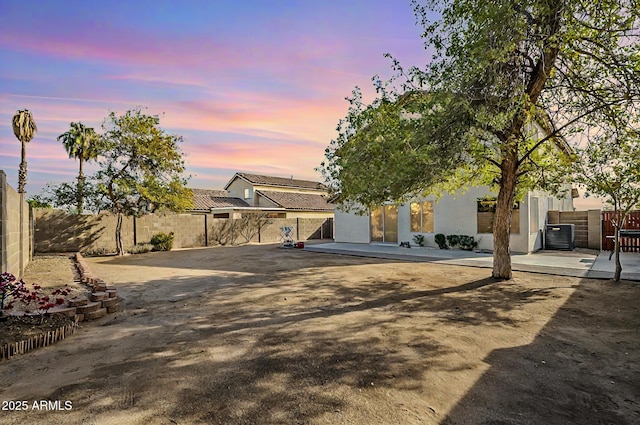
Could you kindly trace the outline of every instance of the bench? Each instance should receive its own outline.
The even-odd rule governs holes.
[[[640,229],[620,229],[619,234],[620,239],[626,238],[631,239],[640,239]],[[615,250],[615,236],[606,236],[606,239],[614,240],[614,250],[611,251],[609,258],[610,261]],[[624,245],[620,244],[620,249],[637,247],[637,245]]]

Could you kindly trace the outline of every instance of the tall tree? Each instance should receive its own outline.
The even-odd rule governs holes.
[[[77,180],[77,192],[76,196],[77,206],[77,211],[79,214],[83,212],[84,186],[85,177],[83,171],[83,165],[85,161],[97,159],[99,152],[99,146],[100,138],[93,128],[87,127],[80,122],[72,122],[68,131],[57,137],[57,141],[61,141],[70,158],[76,158],[79,162],[79,172]]]
[[[99,163],[100,169],[96,174],[98,189],[108,199],[111,211],[117,215],[116,238],[117,254],[124,255],[121,233],[123,216],[137,216],[146,213],[165,210],[178,211],[192,207],[193,196],[190,190],[185,187],[187,179],[182,176],[185,170],[183,154],[179,147],[182,137],[168,134],[159,127],[159,117],[144,114],[140,109],[127,111],[124,115],[117,116],[112,112],[104,122],[103,149]]]
[[[21,154],[21,161],[19,170],[18,193],[24,193],[26,184],[27,174],[26,149],[26,144],[32,140],[37,130],[37,127],[30,111],[26,109],[22,110],[18,110],[12,119],[12,125],[14,134],[21,143],[22,147]]]
[[[539,0],[522,3],[509,0],[428,0],[423,3],[413,0],[414,12],[424,28],[425,47],[435,52],[427,69],[410,68],[406,71],[395,59],[392,65],[397,74],[389,87],[376,82],[380,99],[372,105],[358,107],[356,95],[346,120],[342,120],[338,139],[329,146],[323,167],[330,180],[339,181],[338,187],[346,203],[367,200],[366,206],[403,199],[418,192],[457,188],[478,182],[491,184],[497,195],[493,232],[494,251],[493,276],[500,279],[512,278],[509,242],[509,232],[514,201],[525,189],[538,188],[557,189],[558,182],[550,179],[550,171],[569,162],[571,154],[564,141],[583,130],[586,119],[596,113],[606,114],[621,108],[631,111],[638,108],[640,100],[640,5],[638,0],[601,0],[589,3],[578,0]],[[368,185],[353,185],[345,177],[372,164],[380,171]],[[405,165],[397,159],[409,151],[416,164]],[[396,109],[396,115],[379,113],[380,107],[389,105]],[[363,151],[358,139],[371,141],[371,147]],[[379,192],[378,177],[390,181]],[[400,131],[394,131],[400,122]]]

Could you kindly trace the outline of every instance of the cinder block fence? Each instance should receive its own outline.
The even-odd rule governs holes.
[[[151,214],[136,218],[124,216],[122,228],[123,246],[127,249],[139,244],[149,243],[154,234],[174,232],[174,248],[199,247],[246,242],[248,237],[250,242],[273,243],[280,241],[281,227],[288,226],[293,228],[293,236],[295,240],[326,239],[333,239],[333,219],[314,218],[270,219],[266,225],[252,231],[241,231],[239,220],[227,219],[214,219],[212,214],[179,214],[172,213],[160,215]],[[116,250],[115,238],[116,216],[109,213],[86,215],[68,214],[60,210],[34,208],[35,226],[35,249],[37,253],[58,252],[112,252]]]
[[[31,241],[31,225],[29,205],[24,200],[24,195],[17,192],[8,184],[5,172],[0,169],[0,272],[8,272],[21,277],[31,257],[32,248]]]

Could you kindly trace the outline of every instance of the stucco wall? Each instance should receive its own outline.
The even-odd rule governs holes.
[[[478,233],[477,199],[493,195],[488,187],[474,187],[463,193],[452,195],[445,195],[438,199],[432,197],[420,198],[416,201],[434,201],[434,233],[410,232],[410,214],[409,203],[399,207],[399,235],[400,241],[412,241],[414,235],[421,234],[425,236],[426,246],[437,247],[435,240],[435,234],[441,233],[447,235],[464,235],[473,236],[478,243],[478,249],[493,250],[493,235],[489,233]],[[526,212],[526,204],[522,203],[520,211],[520,221],[519,233],[512,233],[510,239],[510,247],[513,252],[528,252],[528,240],[527,229],[528,216]]]
[[[343,212],[338,209],[336,209],[334,213],[335,233],[334,238],[336,242],[366,243],[370,243],[369,217],[366,215],[361,216],[354,213]]]
[[[447,235],[457,234],[473,236],[479,243],[478,249],[493,250],[493,235],[489,233],[478,233],[477,204],[477,199],[489,196],[496,196],[486,187],[474,187],[463,193],[455,195],[445,195],[437,199],[433,197],[417,198],[416,201],[434,201],[434,233],[410,232],[410,203],[403,204],[398,207],[398,242],[405,241],[413,242],[413,236],[417,234],[423,234],[427,246],[436,247],[435,234],[441,233]],[[519,232],[510,234],[510,247],[512,252],[532,252],[542,247],[542,236],[539,230],[544,228],[546,213],[550,205],[558,207],[567,207],[572,206],[571,198],[560,200],[550,197],[542,192],[535,194],[538,198],[538,229],[530,229],[530,199],[533,194],[529,194],[521,201],[519,215]],[[369,217],[335,210],[335,242],[370,243]]]
[[[31,248],[30,237],[30,229],[29,206],[26,202],[21,201],[21,194],[17,193],[8,183],[4,171],[0,170],[0,272],[6,271],[17,276],[21,276],[30,259]],[[22,229],[21,226],[21,212],[22,214]]]
[[[227,189],[229,195],[227,196],[243,199],[250,205],[254,205],[253,198],[254,194],[252,190],[250,194],[250,198],[246,199],[244,196],[245,189],[252,189],[252,185],[244,180],[239,178],[236,178]]]

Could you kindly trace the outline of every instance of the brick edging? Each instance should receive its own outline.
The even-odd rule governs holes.
[[[70,309],[74,309],[78,321],[85,321],[94,320],[116,312],[121,310],[124,299],[117,295],[117,288],[108,286],[103,280],[98,278],[91,270],[81,253],[74,254],[76,276],[78,282],[84,284],[91,292],[89,298],[83,297],[79,297],[69,300]]]
[[[121,310],[124,299],[118,297],[116,288],[107,286],[103,280],[97,278],[91,271],[83,257],[80,253],[75,253],[74,258],[74,269],[75,281],[84,284],[91,292],[89,297],[79,296],[66,300],[66,305],[55,307],[49,310],[48,314],[59,314],[73,318],[72,322],[59,328],[34,336],[25,340],[4,344],[0,348],[0,360],[8,359],[18,354],[22,354],[32,350],[50,345],[74,333],[77,327],[78,322],[98,319],[107,315]]]

